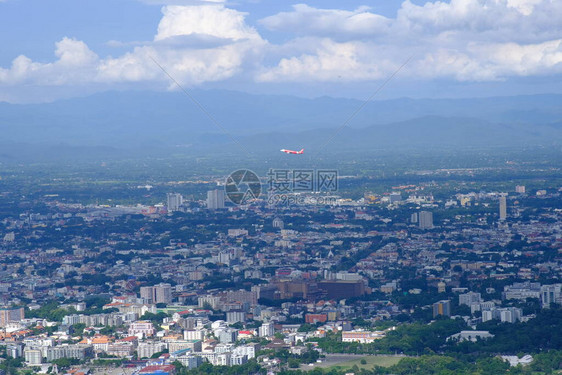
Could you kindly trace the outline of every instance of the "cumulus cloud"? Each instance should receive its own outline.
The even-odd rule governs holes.
[[[490,70],[501,69],[507,70],[511,74],[522,76],[558,73],[562,72],[562,39],[555,40],[537,44],[521,45],[514,43],[475,45],[469,47],[478,61],[483,61],[491,66]],[[499,76],[503,73],[500,71],[495,75]]]
[[[388,54],[381,48],[371,48],[362,41],[336,42],[328,38],[300,38],[298,41],[302,48],[302,44],[310,46],[311,51],[297,56],[282,58],[277,66],[258,73],[257,80],[262,82],[273,81],[339,81],[343,79],[352,81],[363,80],[376,80],[384,77],[388,69],[392,69],[394,65],[388,58]]]
[[[276,15],[270,16],[260,20],[260,23],[269,29],[278,31],[285,30],[289,30],[302,35],[312,35],[329,36],[335,39],[343,39],[365,36],[371,37],[388,32],[391,21],[385,17],[372,13],[368,12],[368,8],[362,7],[354,11],[349,11],[334,9],[319,9],[311,7],[305,4],[298,4],[293,6],[293,12],[282,12]]]
[[[281,82],[288,80],[302,80],[331,81],[336,77],[348,80],[375,79],[390,75],[410,55],[414,55],[414,59],[400,76],[431,79],[444,77],[462,81],[477,81],[500,80],[512,76],[524,76],[553,73],[559,73],[559,66],[562,61],[559,50],[562,31],[562,2],[553,0],[471,0],[431,1],[419,6],[407,0],[402,3],[395,18],[390,19],[379,16],[363,8],[353,11],[346,11],[330,9],[316,9],[303,4],[294,6],[292,12],[282,12],[262,19],[260,23],[270,30],[297,34],[297,39],[302,39],[301,35],[310,35],[307,40],[308,50],[281,57],[278,63],[260,72],[259,79],[263,81]]]
[[[154,5],[199,5],[218,4],[222,4],[226,2],[225,0],[138,0],[144,3]]]
[[[153,58],[163,65],[176,80],[183,84],[194,85],[227,79],[240,72],[245,64],[258,54],[260,49],[265,43],[256,30],[248,26],[245,22],[243,13],[220,6],[206,5],[202,6],[167,6],[162,9],[163,16],[158,26],[154,41],[143,46],[138,46],[131,52],[117,58],[108,58],[100,63],[97,79],[104,82],[134,82],[164,78],[159,68],[154,65]]]
[[[562,2],[550,0],[453,0],[449,3],[439,1],[426,3],[422,6],[413,4],[407,0],[402,5],[393,24],[392,33],[407,33],[412,37],[426,37],[451,36],[451,40],[481,40],[489,42],[506,41],[527,43],[541,41],[550,38],[558,38],[562,29],[561,19],[562,15]]]
[[[163,81],[167,79],[151,58],[160,62],[175,79],[184,84],[193,85],[205,82],[227,79],[240,72],[246,61],[258,55],[260,48],[265,42],[256,31],[245,23],[244,14],[220,5],[182,6],[173,6],[162,7],[163,14],[153,41],[147,42],[136,42],[133,50],[117,57],[100,58],[88,48],[84,42],[65,37],[55,45],[56,61],[49,63],[34,62],[25,56],[16,57],[9,68],[0,68],[0,85],[20,85],[24,83],[46,86],[93,84],[104,84],[108,85],[137,82]],[[112,41],[110,45],[121,46],[118,42]]]
[[[229,38],[234,40],[247,39],[261,39],[259,35],[254,28],[247,26],[244,19],[244,14],[235,10],[221,7],[207,5],[205,6],[168,6],[163,9],[163,17],[158,26],[158,31],[155,40],[162,40],[173,36],[201,34],[222,38]]]
[[[14,59],[10,68],[0,68],[0,84],[11,85],[15,85],[29,83],[41,85],[53,85],[74,84],[88,82],[94,78],[96,66],[99,61],[98,56],[88,48],[84,42],[65,37],[60,41],[55,44],[55,54],[58,59],[52,63],[42,63],[34,62],[26,56],[21,55]]]
[[[223,80],[231,77],[240,72],[246,63],[250,64],[259,53],[261,49],[266,43],[255,29],[247,25],[245,21],[245,14],[222,6],[204,5],[206,6],[168,6],[163,8],[163,16],[158,26],[158,30],[155,36],[153,49],[154,57],[164,62],[176,79],[188,84],[200,84],[204,82]]]
[[[507,0],[507,4],[509,8],[510,7],[517,9],[521,14],[528,16],[532,14],[536,5],[539,5],[541,2],[541,0]]]
[[[291,10],[271,15],[258,21],[257,28],[247,23],[247,14],[230,8],[221,0],[141,0],[147,3],[162,4],[162,17],[151,41],[128,43],[109,41],[108,46],[129,47],[130,51],[115,57],[100,57],[82,41],[66,37],[55,44],[55,60],[47,63],[33,61],[25,56],[17,56],[8,67],[0,68],[0,87],[30,86],[41,87],[98,85],[102,87],[136,84],[159,84],[170,81],[152,61],[151,57],[157,60],[182,84],[195,85],[241,77],[253,82],[339,82],[383,79],[391,74],[412,54],[413,58],[399,76],[403,79],[449,79],[459,81],[496,81],[514,77],[562,74],[562,0],[471,0],[429,1],[421,5],[404,0],[394,18],[385,17],[364,6],[354,10],[322,9],[303,4],[294,5]],[[282,33],[286,41],[277,45],[262,39],[258,28],[264,28],[273,34]]]

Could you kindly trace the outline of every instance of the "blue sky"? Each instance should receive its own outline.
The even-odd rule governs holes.
[[[174,90],[169,80],[152,61],[151,56],[163,65],[173,77],[187,87],[208,89],[217,88],[269,94],[289,94],[313,97],[327,95],[363,98],[368,96],[407,59],[412,59],[377,97],[464,97],[561,92],[562,64],[562,0],[460,0],[438,1],[390,0],[355,1],[311,0],[307,1],[251,0],[222,1],[182,0],[0,0],[0,101],[16,102],[41,102],[111,90]]]

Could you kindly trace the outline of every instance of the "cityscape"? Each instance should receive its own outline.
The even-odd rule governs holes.
[[[271,200],[271,191],[242,205],[230,201],[225,179],[196,180],[200,193],[188,195],[169,189],[158,204],[111,204],[66,202],[59,194],[29,194],[34,197],[22,205],[10,191],[2,191],[4,206],[0,227],[3,262],[0,287],[3,307],[0,317],[6,359],[36,371],[67,371],[68,366],[84,371],[108,371],[107,366],[144,374],[227,367],[243,372],[331,371],[339,363],[359,364],[373,354],[377,368],[396,371],[405,358],[419,358],[441,352],[488,353],[503,348],[496,365],[503,369],[529,369],[542,360],[532,345],[541,345],[543,350],[556,348],[555,331],[525,333],[543,319],[549,319],[549,328],[561,324],[562,283],[560,265],[562,198],[558,182],[532,179],[530,185],[502,183],[502,190],[486,190],[485,185],[495,186],[497,182],[467,183],[461,179],[441,185],[434,181],[395,186],[380,192],[368,191],[358,198],[350,198],[353,184],[336,192],[296,192],[292,179],[289,192],[300,199]],[[160,189],[155,185],[130,185],[129,190],[151,191]],[[333,198],[318,206],[318,194]],[[455,171],[475,179],[474,170]],[[530,334],[529,340],[516,341],[520,334]],[[9,202],[16,207],[17,216],[9,213]],[[423,330],[424,337],[416,338],[416,330]],[[263,176],[263,190],[269,185]]]
[[[267,0],[56,0],[0,0],[0,209],[0,375],[562,375],[562,1],[552,0],[373,0],[279,2]]]

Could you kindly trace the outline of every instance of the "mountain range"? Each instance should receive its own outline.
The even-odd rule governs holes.
[[[83,155],[112,154],[119,155],[123,150],[145,152],[169,150],[187,152],[205,150],[227,150],[233,146],[233,137],[245,147],[260,152],[272,149],[291,148],[314,150],[431,147],[479,147],[537,145],[560,145],[562,141],[562,95],[548,95],[455,99],[409,99],[376,100],[368,103],[357,113],[363,102],[359,100],[327,97],[311,99],[273,95],[255,95],[239,92],[216,90],[194,90],[191,94],[202,106],[204,111],[181,92],[107,92],[84,97],[39,104],[18,104],[0,103],[0,159],[16,158],[30,152],[45,156],[72,155],[77,152]]]

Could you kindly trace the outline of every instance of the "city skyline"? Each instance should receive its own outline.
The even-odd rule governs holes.
[[[288,2],[269,0],[0,0],[0,297],[0,374],[123,375],[430,375],[532,375],[562,372],[562,120],[562,0],[308,0]]]

